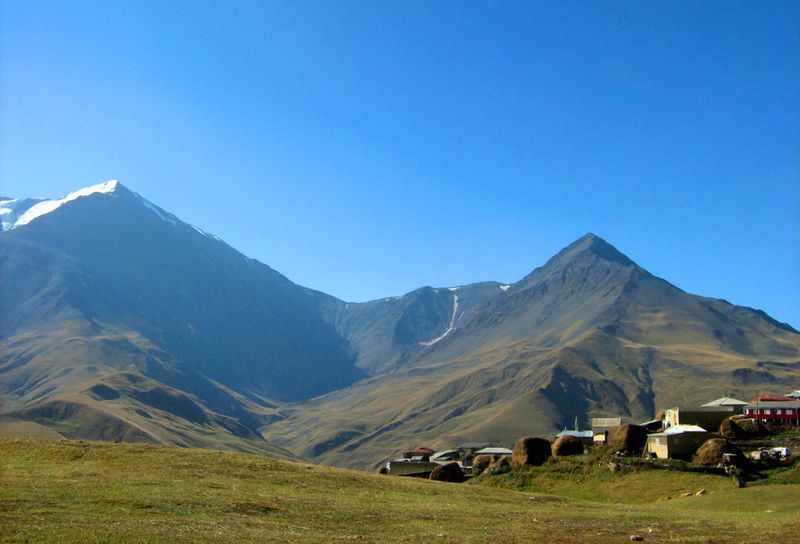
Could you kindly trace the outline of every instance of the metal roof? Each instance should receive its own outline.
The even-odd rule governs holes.
[[[783,409],[787,408],[796,409],[800,409],[800,400],[787,400],[785,401],[768,401],[757,403],[748,404],[745,408],[748,409]]]
[[[480,454],[499,455],[509,455],[514,452],[510,449],[499,447],[487,447],[482,449],[475,452],[476,455]]]
[[[457,449],[480,449],[489,446],[490,444],[486,442],[468,442],[457,446]]]
[[[592,438],[594,435],[593,431],[589,430],[584,431],[570,430],[565,429],[557,434],[556,437],[568,436],[572,436],[580,438]]]
[[[672,435],[685,433],[700,432],[708,432],[707,430],[699,426],[695,425],[675,425],[670,427],[659,433],[651,433],[650,436],[659,435]]]
[[[746,401],[742,401],[734,398],[728,397],[722,397],[702,405],[700,405],[705,407],[720,406],[744,406],[748,404]]]

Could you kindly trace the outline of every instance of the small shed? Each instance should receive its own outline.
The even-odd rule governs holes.
[[[666,458],[690,459],[701,445],[710,438],[718,436],[696,425],[674,425],[661,432],[649,434],[645,448],[645,454],[652,454],[659,458],[668,459]]]

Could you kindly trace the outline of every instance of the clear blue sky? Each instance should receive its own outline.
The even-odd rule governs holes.
[[[755,307],[800,328],[800,5],[796,2],[258,2],[45,2],[2,0],[0,15],[0,195],[59,197],[77,188],[116,178],[148,199],[280,271],[294,281],[354,302],[402,293],[423,285],[447,286],[485,280],[516,281],[568,243],[590,231],[600,235],[649,270],[688,291]]]

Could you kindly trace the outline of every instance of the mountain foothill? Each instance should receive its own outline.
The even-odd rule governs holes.
[[[446,447],[465,440],[508,444],[524,434],[551,435],[576,421],[586,426],[590,417],[616,415],[649,420],[659,408],[707,400],[722,392],[743,397],[800,380],[800,332],[761,311],[689,293],[650,273],[598,236],[586,234],[514,284],[490,282],[442,288],[422,287],[405,295],[352,304],[295,283],[268,266],[238,252],[218,238],[184,222],[115,181],[81,189],[60,200],[0,198],[0,429],[37,436],[143,442],[237,450],[365,469],[410,446]]]

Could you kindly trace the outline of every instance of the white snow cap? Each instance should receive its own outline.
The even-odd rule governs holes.
[[[3,231],[8,230],[28,224],[32,221],[55,210],[64,204],[82,197],[97,193],[109,193],[115,191],[118,185],[118,180],[110,180],[103,183],[84,188],[69,194],[61,199],[53,200],[43,200],[33,205],[22,213],[15,221],[3,221]],[[14,204],[20,201],[15,199],[3,202],[3,207],[0,211],[1,215],[13,216]]]

